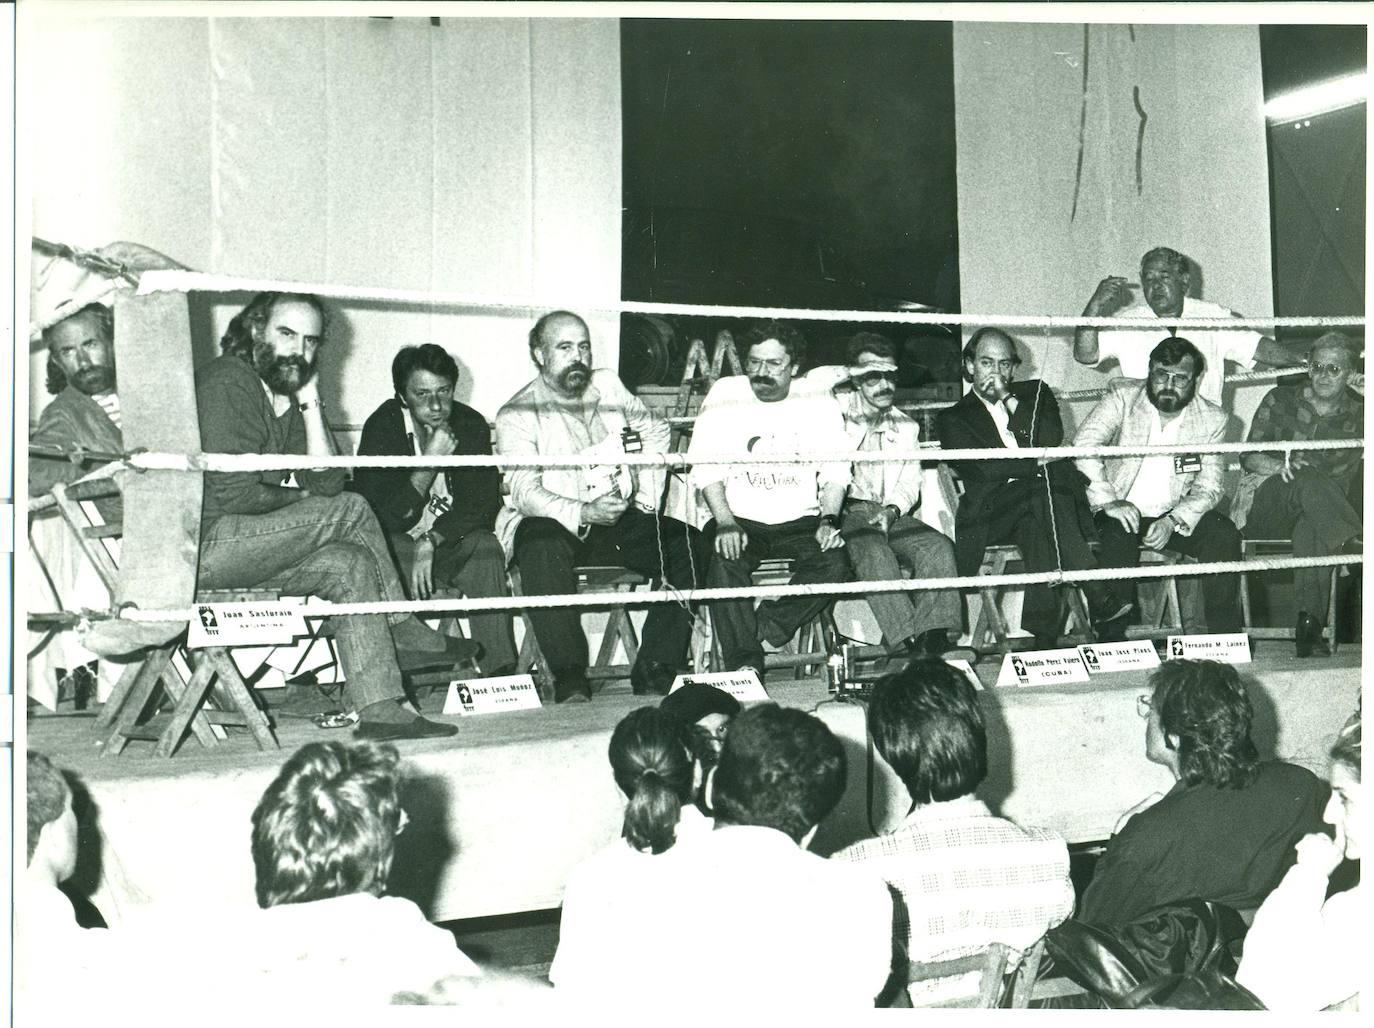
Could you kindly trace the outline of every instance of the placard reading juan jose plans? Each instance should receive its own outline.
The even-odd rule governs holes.
[[[1108,643],[1079,645],[1078,650],[1089,673],[1094,674],[1133,670],[1149,669],[1159,666],[1160,660],[1154,645],[1149,639]]]

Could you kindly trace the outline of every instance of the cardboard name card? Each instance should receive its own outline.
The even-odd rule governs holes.
[[[1207,634],[1172,636],[1168,638],[1167,659],[1205,659],[1231,664],[1247,664],[1252,662],[1248,635],[1241,633],[1225,634]]]
[[[306,634],[304,617],[299,608],[291,603],[278,601],[201,604],[194,605],[195,616],[188,624],[187,647],[260,645],[289,643],[295,638]]]
[[[542,705],[533,678],[528,673],[487,678],[454,681],[450,683],[443,708],[443,714],[482,715],[516,710],[539,709]]]
[[[701,684],[713,686],[732,696],[741,703],[756,702],[767,702],[769,697],[757,676],[751,671],[734,671],[732,672],[715,672],[695,674],[681,674],[677,676],[671,688],[670,693],[687,684]]]
[[[982,690],[983,686],[972,666],[968,661],[961,658],[948,658],[943,661],[953,667],[961,671],[969,680],[975,689]]]
[[[1078,650],[1089,673],[1095,674],[1134,670],[1152,669],[1159,666],[1160,660],[1154,645],[1150,640],[1137,640],[1120,642],[1079,645]]]
[[[1059,649],[1006,654],[996,683],[998,687],[1089,682],[1089,673],[1078,650],[1074,648]]]

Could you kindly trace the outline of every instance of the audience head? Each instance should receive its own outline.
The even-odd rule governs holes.
[[[1150,355],[1146,392],[1151,403],[1162,413],[1176,413],[1188,405],[1195,395],[1198,382],[1206,368],[1206,361],[1199,349],[1190,341],[1180,336],[1171,336],[1163,339],[1155,346]]]
[[[26,793],[27,827],[27,851],[26,864],[32,872],[57,885],[74,874],[77,858],[77,823],[73,807],[73,793],[62,773],[41,753],[30,750],[27,754]]]
[[[1324,819],[1338,829],[1337,839],[1344,838],[1344,854],[1349,859],[1360,860],[1359,835],[1361,827],[1359,804],[1361,793],[1362,729],[1359,713],[1343,727],[1331,751],[1331,780],[1332,794],[1324,814]]]
[[[413,418],[431,430],[447,423],[452,411],[454,390],[459,376],[456,361],[441,347],[434,344],[425,344],[418,346],[405,346],[399,350],[392,363],[392,379],[396,394],[410,412]]]
[[[1204,784],[1219,788],[1241,788],[1251,783],[1258,768],[1258,752],[1250,736],[1253,711],[1247,692],[1234,667],[1214,661],[1180,659],[1167,661],[1151,675],[1152,695],[1142,698],[1142,713],[1147,719],[1146,754],[1149,759],[1170,768],[1186,786]]]
[[[1308,355],[1308,373],[1313,391],[1322,400],[1335,399],[1345,392],[1351,376],[1357,371],[1360,357],[1360,347],[1354,340],[1340,332],[1331,331],[1324,334],[1314,341]]]
[[[99,303],[91,303],[43,330],[42,337],[48,351],[46,374],[46,389],[55,396],[69,384],[86,395],[104,394],[116,389],[116,369],[114,347],[114,323],[112,310]]]
[[[740,337],[738,348],[751,388],[758,399],[764,402],[775,402],[783,400],[789,395],[791,382],[799,374],[806,357],[807,344],[801,332],[793,326],[784,322],[771,320],[751,323]]]
[[[1014,341],[1010,335],[998,328],[984,327],[974,333],[963,350],[963,369],[974,390],[990,402],[998,402],[1005,396],[1020,361]]]
[[[287,761],[252,813],[252,852],[256,873],[257,900],[262,907],[332,898],[358,893],[383,894],[393,858],[395,839],[406,821],[399,803],[399,754],[393,746],[373,743],[316,742],[303,746]]]
[[[659,709],[689,726],[693,756],[696,761],[694,789],[699,790],[707,773],[717,764],[728,726],[741,709],[739,701],[729,694],[713,686],[698,682],[685,682],[681,687],[668,694],[660,704]]]
[[[293,395],[316,374],[318,347],[323,343],[327,325],[327,316],[321,300],[312,294],[265,292],[259,294],[232,319],[221,341],[222,351],[249,362],[272,392],[281,395]]]
[[[629,800],[621,834],[637,850],[658,854],[673,846],[682,805],[691,802],[693,793],[693,766],[688,728],[684,723],[654,707],[642,707],[633,711],[618,723],[611,737],[609,756],[615,782]]]
[[[987,775],[987,751],[984,719],[974,688],[964,674],[940,660],[926,659],[912,662],[902,672],[882,678],[874,687],[869,706],[869,725],[877,751],[903,781],[915,805],[944,802],[972,794]]]
[[[890,409],[895,401],[896,375],[898,368],[896,348],[885,336],[870,332],[861,332],[852,337],[846,350],[846,361],[851,381],[868,406],[880,411]]]
[[[1156,247],[1145,254],[1141,260],[1140,279],[1144,299],[1158,317],[1181,315],[1191,280],[1190,262],[1184,255],[1168,247]]]
[[[558,393],[570,397],[580,396],[590,383],[592,354],[589,330],[585,320],[571,312],[559,310],[542,315],[530,330],[529,341],[531,357],[545,382]]]
[[[709,790],[718,821],[735,825],[769,827],[782,832],[800,844],[838,803],[846,784],[846,757],[838,740],[820,720],[799,710],[763,704],[744,711],[732,721]]]

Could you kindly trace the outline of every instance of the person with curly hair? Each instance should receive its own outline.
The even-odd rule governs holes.
[[[1078,919],[1093,924],[1123,924],[1162,904],[1192,898],[1221,902],[1244,912],[1255,910],[1293,863],[1293,847],[1301,837],[1318,830],[1328,797],[1327,785],[1305,768],[1278,760],[1262,761],[1251,737],[1253,708],[1244,684],[1233,667],[1212,661],[1175,659],[1164,663],[1151,677],[1152,693],[1137,698],[1139,712],[1146,721],[1146,757],[1170,770],[1176,783],[1165,795],[1154,794],[1126,812],[1102,855],[1081,903]]]
[[[1325,1009],[1358,1009],[1360,984],[1366,976],[1366,928],[1358,885],[1327,897],[1331,876],[1344,860],[1360,862],[1360,818],[1362,742],[1361,714],[1358,710],[1339,735],[1330,753],[1332,795],[1323,817],[1334,830],[1334,838],[1322,831],[1304,836],[1296,845],[1296,861],[1259,909],[1247,938],[1237,980],[1257,995],[1268,1009],[1297,1012]]]

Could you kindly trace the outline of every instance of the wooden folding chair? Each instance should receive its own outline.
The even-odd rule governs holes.
[[[948,1008],[995,1008],[1002,1005],[1005,978],[1010,956],[1010,949],[1002,943],[992,943],[987,948],[966,956],[933,962],[910,962],[908,969],[908,995],[913,1006]],[[912,986],[940,982],[945,986],[933,994],[936,998],[927,1000],[920,989],[912,990]]]
[[[1004,587],[992,584],[978,589],[981,600],[980,609],[972,634],[972,645],[981,650],[995,648],[1004,654],[1011,651],[1010,631],[1000,605]],[[1009,544],[986,546],[978,575],[990,576],[1006,574],[1013,565],[1023,565],[1024,558],[1017,546]],[[1079,588],[1070,585],[1066,589],[1070,616],[1077,630],[1070,638],[1088,642],[1095,642],[1086,603]]]
[[[1242,630],[1253,639],[1276,640],[1293,640],[1297,633],[1292,624],[1285,626],[1255,626],[1247,573],[1241,573],[1240,578],[1240,596],[1242,611]],[[1287,539],[1242,539],[1242,561],[1254,558],[1293,556],[1292,541]],[[1334,655],[1337,648],[1337,609],[1340,566],[1331,566],[1330,587],[1325,622],[1322,633]]]

